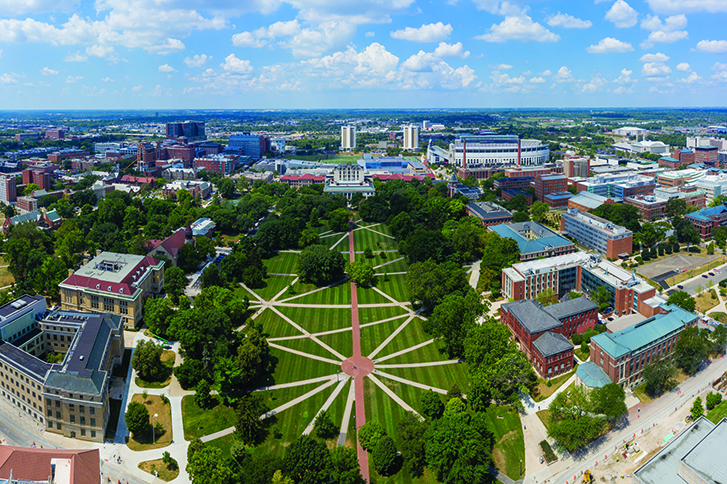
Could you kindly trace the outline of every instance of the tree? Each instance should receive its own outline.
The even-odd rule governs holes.
[[[539,302],[543,306],[548,306],[554,304],[558,302],[558,296],[554,289],[548,288],[539,293],[536,297],[535,300]]]
[[[375,282],[375,273],[374,268],[363,260],[359,260],[352,263],[346,263],[346,271],[349,275],[350,279],[358,286],[372,286]]]
[[[210,384],[205,378],[199,381],[196,387],[195,402],[197,406],[203,409],[210,407],[212,400],[210,393]]]
[[[625,403],[625,393],[623,388],[619,384],[611,383],[600,388],[592,390],[591,398],[593,402],[593,408],[595,413],[605,415],[608,421],[616,421],[628,413],[628,409]]]
[[[372,452],[373,466],[377,473],[383,476],[389,476],[395,473],[397,461],[397,449],[394,441],[389,435],[383,435],[376,444]]]
[[[303,435],[292,442],[286,450],[283,462],[287,474],[292,478],[295,483],[312,484],[322,484],[328,481],[330,464],[330,454],[325,444],[307,435]]]
[[[221,276],[217,265],[213,263],[207,266],[202,273],[201,278],[201,285],[203,288],[207,288],[215,286],[222,287],[225,285],[225,282]]]
[[[264,427],[263,422],[260,418],[267,410],[260,396],[256,394],[248,394],[239,400],[236,412],[235,434],[241,441],[247,445],[255,445],[264,439]]]
[[[722,394],[720,393],[711,392],[705,397],[707,410],[710,410],[721,403],[722,399]]]
[[[651,258],[649,249],[645,248],[641,251],[641,256],[644,261],[648,261]]]
[[[362,447],[367,450],[372,450],[376,445],[382,436],[387,435],[386,430],[383,425],[375,421],[368,421],[362,426],[360,428],[358,432],[358,440]]]
[[[354,447],[340,446],[335,446],[330,452],[331,467],[330,471],[332,480],[337,484],[366,484],[361,474],[356,451]]]
[[[337,281],[343,278],[346,262],[341,253],[337,251],[333,251],[321,245],[314,245],[304,249],[299,256],[298,260],[297,271],[302,281],[314,284],[318,287],[327,285]]]
[[[698,369],[700,364],[708,357],[709,351],[709,341],[701,333],[697,327],[688,327],[681,331],[674,353],[674,357],[678,367],[691,375],[695,373]]]
[[[178,302],[179,298],[183,293],[189,282],[186,277],[184,271],[178,267],[170,267],[166,269],[164,274],[165,282],[164,286],[167,292],[175,303]]]
[[[375,195],[360,202],[358,207],[359,209],[359,214],[365,222],[385,222],[389,216],[389,204],[386,198],[380,195]]]
[[[169,336],[167,334],[171,318],[176,314],[171,305],[170,300],[165,298],[149,298],[144,305],[144,320],[148,329],[152,334],[163,337]]]
[[[603,286],[598,286],[593,292],[592,290],[591,298],[593,302],[599,306],[599,311],[603,311],[611,305],[611,293]]]
[[[201,380],[206,376],[204,367],[202,362],[199,360],[191,358],[186,358],[182,364],[174,368],[173,372],[177,379],[183,389],[188,389],[194,387],[195,383]]]
[[[333,211],[329,213],[329,218],[328,225],[330,229],[336,232],[344,232],[349,230],[349,222],[351,214],[348,210],[344,208],[340,208]]]
[[[515,212],[513,215],[513,222],[515,223],[519,223],[529,221],[530,219],[529,215],[525,212]]]
[[[574,452],[597,438],[606,427],[606,418],[596,414],[595,410],[594,399],[589,398],[589,392],[582,387],[576,387],[568,392],[561,392],[554,398],[549,407],[550,415],[550,423],[547,434],[570,452]]]
[[[550,208],[547,203],[540,201],[536,201],[530,208],[530,215],[532,219],[537,222],[541,222],[545,217],[545,215],[549,212]]]
[[[717,226],[712,231],[712,237],[719,247],[724,248],[727,243],[727,227],[723,226]]]
[[[463,296],[453,294],[444,297],[439,305],[435,307],[432,316],[423,323],[424,330],[439,339],[443,340],[445,349],[450,357],[461,357],[464,353],[464,346],[467,333],[475,325],[477,320],[485,311],[485,306],[482,302],[480,296],[474,291],[470,290]]]
[[[412,303],[421,302],[423,306],[432,309],[447,295],[457,293],[463,294],[468,290],[469,284],[461,267],[453,262],[446,262],[438,265],[433,259],[425,262],[412,264],[409,268],[405,282],[408,298]]]
[[[727,326],[723,325],[719,325],[710,333],[709,338],[712,343],[711,351],[714,353],[724,353],[725,349],[727,345]]]
[[[209,447],[199,442],[199,444],[195,444],[193,453],[193,446],[191,443],[188,449],[188,462],[186,468],[187,473],[190,479],[193,484],[204,484],[208,483],[223,484],[233,484],[235,476],[232,471],[228,466],[222,454],[222,450],[216,447]]]
[[[363,252],[364,257],[368,259],[370,259],[374,257],[374,255],[372,250],[370,247],[366,247]]]
[[[398,447],[404,460],[404,464],[409,473],[416,477],[422,476],[426,464],[425,435],[429,427],[427,423],[420,421],[418,417],[412,412],[407,412],[405,417],[398,422],[396,426],[396,432]]]
[[[36,191],[40,189],[38,185],[34,183],[29,183],[25,188],[23,194],[24,195],[26,196],[31,195]]]
[[[679,198],[671,198],[666,202],[665,212],[668,217],[673,220],[682,217],[686,212],[686,200]]]
[[[326,410],[322,410],[315,419],[314,424],[314,429],[318,437],[326,439],[333,437],[339,433],[339,429],[334,423],[331,417],[329,412]]]
[[[161,361],[161,356],[163,349],[161,345],[157,345],[151,340],[145,340],[138,343],[134,351],[132,361],[132,367],[139,375],[142,380],[149,381],[155,381],[162,376],[163,369],[163,365]]]
[[[704,414],[704,410],[703,403],[701,397],[697,397],[694,401],[692,406],[690,410],[691,415],[694,420],[696,420]]]
[[[130,402],[124,417],[127,429],[138,438],[143,433],[146,431],[149,425],[149,413],[145,405],[139,402]]]
[[[420,403],[421,412],[424,417],[430,420],[435,420],[440,418],[444,411],[444,405],[439,395],[430,389],[430,390],[421,394]]]
[[[673,304],[685,310],[690,312],[694,312],[696,308],[696,302],[694,298],[684,291],[678,291],[673,293],[668,297],[667,302],[669,304]]]

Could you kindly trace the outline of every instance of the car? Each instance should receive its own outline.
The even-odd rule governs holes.
[[[709,276],[714,276],[716,275],[715,272],[709,272]]]
[[[679,284],[676,286],[676,287],[681,290],[683,289],[683,285]]]
[[[172,346],[167,344],[165,345],[163,345],[163,349],[166,350],[171,350],[172,348]]]

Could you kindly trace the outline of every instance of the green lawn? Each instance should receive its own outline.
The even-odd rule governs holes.
[[[349,357],[353,355],[353,348],[352,331],[347,331],[330,334],[316,337],[325,344],[326,344],[346,357]]]
[[[302,335],[295,327],[281,317],[271,309],[267,308],[260,313],[254,320],[258,323],[262,323],[263,327],[263,333],[269,338]]]
[[[300,307],[281,307],[276,308],[306,330],[312,333],[316,333],[330,330],[351,327],[351,309],[341,308],[322,308]]]
[[[386,273],[388,274],[400,272],[405,272],[409,269],[405,258],[401,258],[396,254],[387,254],[390,256],[385,259],[381,259],[378,255],[375,259],[374,267],[384,264],[383,267],[380,267],[375,270],[377,274],[382,274]]]
[[[376,359],[403,350],[432,339],[432,337],[424,332],[422,325],[422,321],[418,318],[414,318],[405,328],[376,355]],[[432,355],[437,355],[423,360],[413,357],[411,353],[406,353],[397,358],[404,357],[404,361],[398,363],[410,363],[424,361],[441,361],[449,359],[446,355],[439,353],[439,347],[436,343],[432,343],[414,351],[424,350]],[[388,359],[385,363],[391,363]],[[399,325],[405,321],[401,320]]]
[[[396,376],[444,390],[450,390],[456,382],[462,392],[466,394],[469,389],[468,367],[465,362],[457,364],[442,365],[413,368],[389,368],[381,369],[381,371]]]
[[[214,407],[207,409],[203,409],[196,405],[194,395],[186,395],[182,401],[182,414],[185,440],[190,440],[214,433],[234,425],[236,419],[234,410],[221,404],[219,397],[213,396]]]
[[[157,389],[166,387],[171,382],[172,374],[176,356],[174,352],[166,350],[162,352],[161,360],[163,367],[160,378],[154,381],[146,381],[137,376],[135,379],[135,384],[141,388],[148,388]]]
[[[575,373],[575,370],[551,379],[547,380],[540,378],[537,381],[537,386],[533,393],[533,400],[537,402],[544,400],[553,394]]]
[[[304,294],[321,288],[311,284],[305,284],[301,282],[295,283],[294,288],[297,295],[302,295],[304,296],[296,298],[286,302],[298,304],[324,304],[347,305],[351,305],[351,289],[349,281],[344,281],[336,285],[310,294],[305,295]],[[278,299],[283,300],[292,297],[291,295],[285,294]]]
[[[222,457],[225,461],[231,457],[230,450],[232,443],[235,439],[234,434],[230,434],[224,436],[205,443],[206,446],[215,447],[221,449]]]
[[[525,461],[525,455],[523,430],[518,412],[510,406],[502,406],[492,405],[487,409],[486,417],[490,430],[494,433],[495,443],[493,451],[493,458],[498,469],[512,479],[517,481],[520,477],[520,464]]]
[[[271,258],[262,260],[268,271],[268,273],[272,273],[295,274],[299,254],[295,253],[281,252]]]
[[[350,247],[349,246],[349,237],[348,233],[338,232],[333,235],[328,235],[322,238],[321,237],[321,241],[326,247],[330,248],[335,245],[335,249],[341,251],[348,251]],[[339,242],[340,238],[344,238],[345,239]]]
[[[727,417],[727,400],[723,400],[721,403],[716,406],[710,411],[707,413],[706,417],[712,422],[716,424],[723,418]]]
[[[269,276],[268,278],[264,279],[265,287],[252,289],[255,293],[265,300],[270,300],[292,283],[296,276]],[[289,296],[285,293],[280,296],[280,299],[284,299]]]
[[[246,297],[248,298],[251,304],[259,303],[258,298],[254,293],[248,291],[241,286],[235,288],[234,293],[235,296],[242,299]]]
[[[387,319],[396,316],[408,314],[405,310],[397,306],[388,306],[390,307],[360,308],[359,309],[359,323],[362,325]]]
[[[393,238],[382,235],[383,231],[378,229],[383,228],[383,225],[378,225],[370,229],[363,229],[354,231],[354,247],[355,251],[359,252],[369,248],[375,252],[379,252],[383,250],[398,250],[398,246],[397,241]]]
[[[302,338],[298,339],[280,341],[274,342],[277,344],[284,347],[310,354],[330,359],[336,360],[339,358],[316,342],[309,338]],[[329,335],[336,338],[329,338],[328,340],[322,341],[327,344],[332,341],[334,345],[328,345],[337,350],[336,346],[341,346],[341,340],[348,339],[346,340],[352,341],[352,336],[350,332],[342,332]],[[347,354],[343,356],[351,356],[351,351]]]
[[[274,371],[269,381],[264,378],[254,386],[258,386],[288,383],[334,374],[336,371],[340,371],[340,366],[300,356],[271,347],[270,351],[274,364]]]
[[[406,321],[407,317],[405,316],[391,321],[361,328],[360,330],[361,338],[361,349],[362,355],[367,356],[379,346],[389,335]],[[377,356],[381,355],[386,350],[386,346]],[[408,323],[411,324],[415,323],[415,321]]]
[[[370,287],[358,287],[357,292],[358,304],[370,304],[393,303],[393,302],[377,291]],[[378,281],[383,281],[383,276],[377,276]]]
[[[406,275],[390,275],[387,282],[383,277],[380,277],[376,286],[381,290],[398,301],[403,302],[408,301],[405,284]]]

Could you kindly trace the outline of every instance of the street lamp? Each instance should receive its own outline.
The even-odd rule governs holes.
[[[523,473],[522,466],[522,459],[520,459],[520,475],[524,474]]]
[[[158,417],[158,414],[154,414],[153,417],[153,424],[152,428],[153,432],[153,446],[155,443],[155,421],[154,419]]]

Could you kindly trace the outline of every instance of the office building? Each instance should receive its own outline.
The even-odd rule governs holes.
[[[285,175],[280,178],[280,182],[284,183],[291,187],[302,187],[325,182],[325,175],[319,175],[305,174],[303,175]]]
[[[23,214],[37,211],[39,207],[38,203],[38,199],[32,196],[21,196],[16,198],[16,206],[22,215]]]
[[[481,220],[483,225],[487,226],[498,225],[498,224],[512,222],[512,214],[497,204],[490,202],[481,202],[477,203],[471,203],[466,206],[467,215],[476,217]]]
[[[714,484],[722,482],[727,474],[727,461],[724,457],[724,450],[727,446],[727,419],[723,418],[716,424],[702,416],[681,431],[671,437],[667,445],[663,447],[632,474],[632,483],[637,484]]]
[[[675,305],[662,305],[663,313],[657,314],[643,321],[613,333],[603,333],[591,338],[591,347],[590,360],[599,366],[606,372],[613,382],[625,387],[633,388],[643,382],[642,370],[651,363],[660,359],[669,359],[673,353],[681,331],[687,327],[696,325],[699,317]]]
[[[195,158],[193,166],[195,170],[201,170],[203,169],[207,171],[222,174],[229,174],[233,172],[235,165],[233,157],[229,155],[223,155],[213,155],[200,158]]]
[[[587,212],[581,212],[577,209],[569,209],[561,215],[560,223],[561,233],[577,240],[580,244],[612,259],[628,256],[632,251],[632,232],[621,226],[616,225],[609,221]]]
[[[205,122],[201,121],[184,121],[186,122],[166,123],[166,139],[179,139],[183,138],[187,141],[201,141],[207,139],[205,132]]]
[[[2,176],[0,179],[0,202],[8,204],[16,202],[17,198],[16,179],[12,176]]]
[[[686,214],[684,218],[691,223],[698,231],[703,241],[711,236],[713,228],[727,224],[727,204],[722,204],[714,207],[708,207],[693,213]]]
[[[99,449],[87,449],[73,450],[2,445],[0,449],[0,483],[5,484],[98,484],[101,473]]]
[[[53,128],[51,129],[47,129],[45,132],[45,137],[48,139],[53,140],[57,140],[64,139],[65,135],[64,134],[64,130],[62,129],[57,128]]]
[[[575,252],[575,245],[570,241],[542,225],[532,221],[527,222],[499,224],[494,226],[488,227],[488,230],[495,232],[502,237],[509,237],[517,242],[520,252],[520,261],[526,261],[543,257],[553,257]]]
[[[567,301],[544,307],[538,302],[529,299],[505,303],[500,308],[500,321],[508,326],[515,341],[531,362],[538,373],[545,378],[551,378],[573,370],[573,346],[568,340],[573,334],[581,334],[595,327],[598,320],[598,306],[586,297],[579,297]]]
[[[38,139],[40,134],[36,133],[19,133],[14,135],[14,139],[18,142],[23,143],[27,141],[33,141]]]
[[[577,192],[586,191],[610,198],[618,203],[623,201],[625,198],[640,195],[651,195],[657,183],[653,177],[634,174],[613,174],[595,176],[576,183]]]
[[[248,156],[254,160],[260,160],[268,148],[268,138],[262,135],[256,135],[248,133],[230,135],[228,144],[227,151],[232,152],[238,155],[243,155]]]
[[[536,199],[540,201],[544,201],[544,197],[550,193],[565,192],[567,191],[567,178],[563,175],[555,174],[553,175],[545,175],[536,177],[534,182]]]
[[[353,151],[356,147],[356,127],[351,125],[341,126],[341,145],[340,147],[341,151]]]
[[[518,263],[502,270],[502,291],[505,298],[517,301],[524,299],[534,299],[542,292],[549,289],[554,291],[560,299],[570,292],[578,289],[579,268],[593,257],[599,257],[582,251],[544,259],[539,259]]]
[[[672,158],[679,160],[681,165],[690,165],[695,163],[695,155],[694,150],[690,149],[674,149],[672,153]]]
[[[478,179],[485,179],[509,165],[542,165],[549,160],[549,146],[537,140],[520,140],[517,135],[498,135],[494,133],[484,134],[466,134],[458,135],[454,143],[450,143],[450,163],[454,163],[458,168],[458,176],[464,179],[471,175]]]
[[[694,149],[695,156],[694,157],[694,163],[703,163],[709,166],[714,166],[718,159],[718,148],[715,146],[695,146]]]
[[[501,198],[506,202],[519,195],[523,195],[527,201],[528,205],[533,205],[533,197],[531,194],[520,189],[514,188],[516,189],[503,189],[501,192]]]
[[[190,168],[193,166],[193,162],[196,156],[197,150],[194,145],[171,145],[163,147],[167,154],[165,158],[172,159],[180,159],[184,168]]]
[[[544,196],[542,201],[547,204],[551,208],[563,208],[567,207],[569,201],[574,195],[566,190],[561,192],[556,192],[550,193]]]
[[[194,199],[198,196],[202,199],[206,199],[212,192],[212,185],[208,182],[204,181],[182,180],[176,180],[166,184],[162,188],[162,194],[164,197],[168,196],[172,196],[176,197],[177,192],[182,189],[188,191]]]
[[[414,125],[410,125],[403,128],[403,149],[411,151],[418,150],[419,144],[419,128]]]
[[[535,178],[531,176],[518,176],[516,177],[507,177],[494,180],[494,188],[502,190],[513,189],[528,190]]]
[[[671,171],[659,173],[657,176],[657,183],[664,187],[671,187],[682,186],[688,183],[696,182],[705,177],[707,172],[703,170],[689,169],[685,169],[685,170]]]
[[[375,194],[374,184],[371,176],[366,175],[365,170],[359,165],[355,163],[342,163],[333,168],[333,174],[326,177],[324,189],[324,193],[343,194],[349,201],[354,193],[359,193],[367,198]]]
[[[588,212],[597,208],[604,204],[612,205],[616,203],[612,199],[592,193],[586,191],[582,191],[575,196],[569,199],[567,205],[568,208],[574,208],[584,212]]]
[[[569,178],[576,177],[588,177],[590,174],[590,159],[586,157],[580,157],[573,155],[566,154],[563,161],[564,175]]]
[[[92,314],[74,311],[55,311],[48,313],[44,297],[26,295],[0,308],[0,330],[2,334],[0,345],[0,394],[14,407],[32,417],[48,431],[72,438],[102,442],[110,413],[108,398],[111,372],[114,365],[120,364],[124,348],[122,318],[108,314]],[[60,364],[45,363],[47,353],[60,353],[65,356]]]
[[[654,190],[654,195],[639,196],[626,198],[624,204],[636,206],[641,216],[645,221],[650,222],[664,217],[668,200],[672,198],[677,198],[685,200],[687,206],[694,206],[700,208],[706,207],[707,201],[706,194],[707,192],[690,185],[685,187],[658,188]]]
[[[697,188],[702,189],[706,192],[706,200],[707,204],[711,204],[713,200],[721,195],[727,195],[727,176],[722,173],[715,175],[707,175],[698,180],[694,184]]]
[[[121,316],[125,326],[136,327],[143,318],[143,304],[147,298],[160,292],[164,285],[163,262],[148,256],[102,252],[88,263],[82,266],[59,285],[60,291],[61,307],[65,310],[80,310],[115,314]]]

